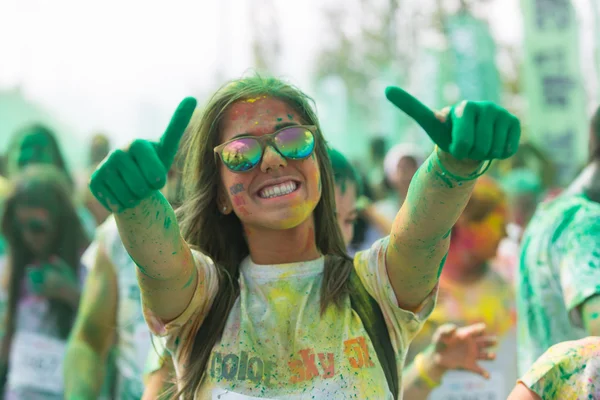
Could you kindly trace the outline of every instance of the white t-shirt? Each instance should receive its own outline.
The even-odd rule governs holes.
[[[63,362],[66,349],[66,339],[61,338],[58,317],[51,310],[50,299],[37,295],[31,291],[24,277],[15,315],[15,330],[12,336],[9,357],[9,367],[4,396],[5,400],[59,400],[64,398],[63,367]],[[80,266],[78,273],[80,282],[85,274],[79,272],[84,268]],[[2,269],[6,269],[5,258],[2,262]],[[3,293],[0,297],[5,295],[5,300],[8,293]]]
[[[152,349],[151,334],[143,318],[140,291],[137,281],[135,264],[127,252],[120,238],[117,226],[112,215],[98,229],[96,239],[83,256],[84,262],[89,266],[93,265],[98,248],[101,244],[114,267],[117,278],[118,290],[117,325],[117,381],[116,398],[120,400],[140,399],[144,390],[143,373],[149,351]]]
[[[256,265],[248,257],[241,263],[239,280],[241,293],[227,319],[223,335],[214,347],[207,368],[206,378],[196,392],[196,399],[248,400],[257,398],[316,399],[389,399],[393,398],[369,336],[347,297],[341,309],[332,306],[320,315],[320,294],[323,276],[324,259],[281,265]],[[371,249],[357,254],[354,260],[355,268],[367,291],[378,303],[384,316],[396,357],[400,387],[406,351],[410,342],[434,307],[437,289],[433,290],[416,314],[399,308],[386,271],[385,254],[389,239],[385,238],[375,243]],[[208,257],[195,251],[196,265],[205,277],[202,291],[197,289],[188,307],[178,318],[164,326],[145,308],[146,319],[154,332],[168,337],[167,346],[174,356],[177,376],[184,374],[185,354],[180,350],[190,346],[218,290],[216,267]]]

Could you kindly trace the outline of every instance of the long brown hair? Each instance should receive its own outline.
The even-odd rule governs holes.
[[[1,231],[7,242],[8,251],[7,280],[8,297],[7,312],[5,317],[6,334],[2,344],[2,356],[6,357],[14,331],[17,305],[21,295],[26,266],[34,262],[35,257],[24,241],[16,217],[16,207],[23,206],[47,209],[51,217],[54,230],[53,241],[50,245],[56,255],[66,262],[72,269],[75,277],[79,269],[81,253],[89,243],[71,199],[69,182],[62,172],[56,168],[48,165],[32,165],[25,168],[14,180],[12,191],[7,198],[1,223]],[[56,320],[60,337],[66,339],[70,331],[77,310],[59,300],[50,300],[50,312]]]
[[[204,109],[202,117],[194,121],[189,139],[184,174],[186,192],[184,204],[179,210],[180,224],[183,236],[190,245],[211,257],[219,271],[219,289],[211,309],[196,335],[195,340],[184,348],[186,371],[184,376],[180,378],[180,394],[185,398],[193,398],[197,387],[201,384],[213,346],[222,335],[228,315],[240,291],[238,283],[239,264],[250,254],[241,223],[236,214],[223,215],[218,211],[217,194],[221,184],[218,165],[213,149],[220,142],[220,126],[227,108],[239,100],[266,95],[281,100],[298,112],[304,124],[317,126],[315,147],[322,183],[322,195],[313,213],[317,249],[326,256],[321,297],[321,313],[331,304],[339,305],[346,292],[346,282],[353,266],[347,254],[335,215],[334,181],[327,149],[327,144],[321,132],[316,114],[312,106],[313,100],[297,88],[272,77],[253,76],[228,83],[215,93]]]

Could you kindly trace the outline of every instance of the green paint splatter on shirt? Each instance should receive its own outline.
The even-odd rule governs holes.
[[[590,201],[582,194],[564,195],[552,201],[540,205],[523,236],[517,283],[517,303],[518,333],[519,375],[523,375],[532,364],[550,347],[569,338],[580,337],[586,333],[579,327],[573,324],[570,317],[571,311],[595,294],[600,294],[600,258],[590,249],[596,249],[597,239],[600,235],[600,204]]]

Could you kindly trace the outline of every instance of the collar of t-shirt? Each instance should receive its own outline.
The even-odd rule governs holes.
[[[240,271],[246,276],[251,278],[258,283],[262,282],[279,281],[285,279],[304,277],[312,275],[317,275],[323,272],[324,264],[324,257],[322,256],[314,260],[299,262],[282,264],[264,265],[254,263],[249,256],[242,261]]]

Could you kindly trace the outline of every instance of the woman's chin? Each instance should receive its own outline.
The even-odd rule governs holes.
[[[300,210],[296,209],[294,210],[279,210],[267,213],[262,213],[261,217],[256,221],[247,221],[242,220],[242,223],[246,226],[254,230],[286,230],[293,229],[305,223],[312,215],[312,210]]]

